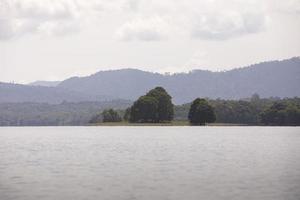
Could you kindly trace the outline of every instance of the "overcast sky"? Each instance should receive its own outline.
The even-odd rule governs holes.
[[[226,70],[268,60],[279,60],[300,55],[300,0],[0,0],[0,81],[25,83],[37,80],[60,80],[77,75],[87,75],[102,70],[125,68],[136,68],[149,71],[162,72],[180,72],[194,69],[221,70]]]

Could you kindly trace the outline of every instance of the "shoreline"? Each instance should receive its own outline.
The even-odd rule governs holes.
[[[176,121],[161,123],[132,123],[121,121],[123,122],[105,122],[90,124],[87,126],[200,126],[200,125],[192,125],[187,121]],[[212,127],[210,126],[260,126],[258,125],[239,124],[223,123],[208,123],[210,124],[202,125],[201,125],[203,127],[208,126]]]

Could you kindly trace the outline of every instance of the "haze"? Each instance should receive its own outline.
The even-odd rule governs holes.
[[[87,75],[102,70],[126,68],[130,67],[148,71],[163,72],[177,72],[188,71],[192,69],[224,70],[269,60],[279,60],[300,55],[300,0],[267,0],[263,1],[255,0],[205,0],[201,1],[197,0],[182,1],[178,0],[98,0],[0,0],[0,81],[26,83],[37,80],[61,80],[76,75]]]

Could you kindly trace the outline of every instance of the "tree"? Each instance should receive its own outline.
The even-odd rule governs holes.
[[[281,125],[279,126],[286,125],[300,125],[300,109],[295,105],[291,103],[286,102],[286,103],[279,102],[275,102],[270,107],[266,109],[260,114],[261,120],[262,123],[268,125]]]
[[[299,127],[300,123],[300,109],[298,108],[294,105],[288,105],[286,109],[286,123],[287,121],[289,125],[298,125]]]
[[[130,122],[153,122],[155,123],[171,121],[173,119],[174,115],[174,106],[171,99],[172,99],[170,95],[168,94],[164,88],[160,87],[156,87],[148,92],[145,96],[140,97],[133,105],[131,108],[130,115]]]
[[[109,110],[104,110],[102,113],[102,121],[105,122],[118,122],[122,121],[121,117],[120,116],[117,112],[112,109],[107,109]]]
[[[198,98],[193,101],[189,111],[188,118],[191,124],[196,125],[204,125],[207,123],[211,123],[215,121],[216,120],[216,116],[214,110],[214,108],[204,99],[203,99]]]
[[[126,109],[124,114],[123,117],[124,122],[125,121],[129,121],[130,117],[131,108],[130,107]]]
[[[285,115],[284,111],[286,108],[286,104],[285,104],[278,102],[274,102],[270,107],[266,109],[260,114],[261,120],[261,122],[267,125],[284,125],[285,121]]]
[[[130,117],[130,122],[155,122],[157,118],[158,101],[154,97],[146,96],[141,96],[133,105],[131,108]]]
[[[161,122],[166,121],[170,121],[173,119],[174,115],[174,106],[172,102],[172,98],[167,92],[164,88],[160,87],[156,87],[148,92],[147,95],[148,96],[154,97],[158,102],[157,118],[156,121]]]

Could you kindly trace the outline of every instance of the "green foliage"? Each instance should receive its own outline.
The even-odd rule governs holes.
[[[297,107],[297,105],[290,103],[289,104],[280,102],[275,102],[273,105],[266,109],[260,114],[261,120],[262,123],[268,125],[281,125],[279,126],[288,125],[300,125],[300,107]]]
[[[133,105],[131,108],[130,117],[130,122],[156,122],[158,113],[157,114],[158,106],[158,102],[156,98],[149,96],[141,96]]]
[[[167,92],[164,88],[160,87],[156,87],[155,89],[150,90],[147,94],[147,96],[150,96],[155,98],[158,102],[158,108],[157,112],[158,121],[161,122],[166,121],[170,121],[173,119],[174,115],[174,106],[172,103],[172,98]]]
[[[239,101],[227,100],[210,100],[211,104],[214,106],[217,118],[217,122],[221,123],[225,123],[246,124],[254,124],[258,122],[258,113],[260,112],[257,106],[254,105],[253,102],[240,100]]]
[[[133,105],[131,108],[130,115],[130,122],[151,122],[155,123],[171,121],[173,119],[174,115],[174,106],[172,103],[171,96],[167,93],[165,89],[161,87],[156,87],[148,92],[145,96],[140,97]]]
[[[130,117],[130,107],[126,109],[123,116],[123,120],[125,121],[129,121]]]
[[[126,116],[124,120],[130,120],[130,109],[124,110],[133,103],[129,101],[117,100],[116,101],[96,102],[92,102],[70,103],[66,102],[59,104],[33,103],[0,103],[0,126],[44,126],[75,125],[86,125],[90,123],[97,123],[102,122],[102,117],[101,112],[106,109],[113,108],[118,112],[120,116]],[[278,98],[261,98],[255,95],[251,98],[240,100],[224,100],[220,99],[212,100],[207,100],[212,107],[213,105],[216,115],[216,123],[230,123],[237,124],[260,125],[300,125],[299,119],[300,99],[299,97],[282,99]],[[186,121],[188,118],[188,113],[192,103],[175,106],[174,116],[175,120]],[[147,120],[156,122],[158,118],[149,120],[146,118]]]
[[[94,123],[102,121],[102,117],[100,113],[104,110],[109,108],[120,109],[125,109],[133,103],[131,101],[119,100],[113,100],[115,101],[95,102],[86,102],[74,103],[66,102],[59,104],[35,103],[0,103],[0,126],[71,126],[86,125],[90,123],[91,119],[98,115],[98,119]]]
[[[224,100],[220,99],[212,100],[208,100],[209,104],[213,106],[216,114],[216,122],[219,123],[245,124],[250,125],[259,125],[263,124],[268,125],[299,125],[299,120],[300,98],[297,97],[293,98],[287,98],[283,99],[271,97],[272,98],[261,98],[257,95],[253,95],[252,97],[247,99],[241,100]],[[179,106],[175,106],[175,120],[184,120],[188,118],[188,114],[189,110],[191,104],[184,104]],[[272,110],[270,108],[275,103],[284,105],[274,106]],[[275,110],[282,110],[279,112],[273,110]]]
[[[211,123],[215,121],[216,120],[216,116],[214,110],[214,108],[204,99],[196,98],[192,103],[189,111],[188,118],[191,124],[196,125],[204,125],[207,123]]]
[[[122,120],[122,119],[118,113],[117,111],[116,113],[116,111],[112,109],[107,109],[109,110],[104,110],[101,115],[102,115],[102,121],[105,122],[121,122]]]

